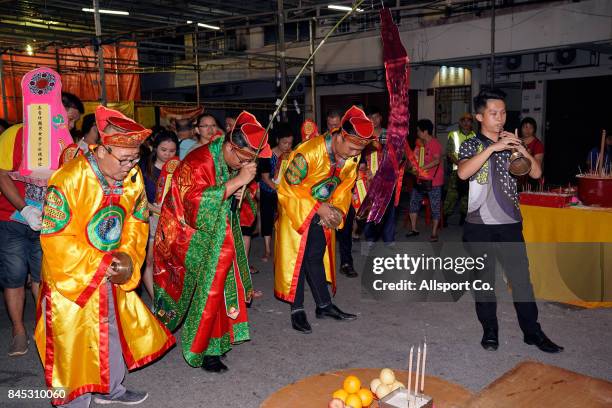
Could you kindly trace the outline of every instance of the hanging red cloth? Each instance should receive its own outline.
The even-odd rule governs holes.
[[[416,159],[407,142],[409,130],[409,96],[408,98],[410,71],[409,59],[405,49],[401,42],[398,29],[394,23],[389,8],[383,8],[380,13],[381,19],[381,35],[383,43],[383,56],[386,73],[386,81],[390,99],[390,106],[389,123],[387,129],[387,142],[380,167],[372,181],[366,197],[357,214],[358,219],[367,217],[368,222],[380,222],[391,199],[400,171],[400,164],[405,153],[413,168],[418,169]]]

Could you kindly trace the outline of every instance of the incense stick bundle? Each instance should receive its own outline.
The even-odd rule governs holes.
[[[423,352],[421,352],[421,345],[419,344],[417,348],[416,365],[414,388],[412,384],[414,352],[414,346],[411,346],[409,355],[407,379],[407,404],[408,408],[416,408],[417,404],[419,392],[422,394],[424,390],[425,373],[426,369],[427,347],[426,338],[423,344]]]
[[[603,168],[604,161],[605,147],[606,131],[604,128],[602,131],[601,140],[600,151],[599,156],[597,162],[596,173],[603,176],[604,175]]]

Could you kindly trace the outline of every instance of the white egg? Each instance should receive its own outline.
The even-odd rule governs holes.
[[[380,399],[384,398],[387,395],[391,392],[391,388],[387,385],[386,384],[382,384],[377,388],[376,393],[377,397]]]
[[[381,385],[381,380],[378,378],[376,378],[372,380],[370,385],[370,389],[374,394],[379,385]]]
[[[395,377],[394,373],[391,369],[387,368],[383,368],[385,369],[382,369],[380,375],[380,379],[383,384],[390,385],[394,383],[395,381]]]

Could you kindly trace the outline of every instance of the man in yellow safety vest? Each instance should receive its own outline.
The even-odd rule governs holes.
[[[449,178],[448,188],[444,204],[444,215],[443,219],[446,223],[447,217],[451,215],[454,211],[457,201],[460,200],[460,211],[461,215],[460,222],[462,225],[467,213],[468,201],[468,188],[467,183],[459,179],[457,175],[458,152],[460,147],[463,142],[475,136],[473,129],[473,118],[471,114],[466,112],[459,118],[459,129],[449,132],[447,146],[447,155],[452,165],[452,171]]]

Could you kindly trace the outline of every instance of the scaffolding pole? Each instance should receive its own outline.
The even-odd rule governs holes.
[[[61,71],[59,55],[59,52],[57,48],[55,48],[55,56],[56,68],[56,72],[61,75],[62,72]]]
[[[96,44],[98,48],[97,52],[98,54],[98,60],[100,93],[100,103],[105,107],[107,103],[106,84],[105,80],[104,63],[104,58],[102,45],[101,40],[101,28],[99,6],[99,0],[93,0],[94,15],[94,19],[96,36]]]
[[[195,27],[195,31],[193,35],[193,46],[195,54],[196,79],[196,98],[197,106],[200,106],[200,90],[201,80],[200,73],[199,54],[198,27],[196,23]]]
[[[16,75],[14,69],[13,53],[10,53],[9,56],[10,69],[11,83],[13,93],[11,97],[13,101],[13,106],[15,110],[15,117],[18,118],[18,114],[19,110],[17,103],[18,97],[18,90],[16,85],[15,84],[16,80]]]
[[[2,97],[2,103],[3,109],[4,119],[8,120],[9,116],[8,115],[8,106],[6,96],[6,91],[4,73],[4,65],[3,60],[1,54],[0,56],[0,78]]]
[[[280,77],[281,95],[285,95],[287,88],[287,74],[285,56],[285,49],[284,20],[285,22],[283,0],[277,0],[278,14],[278,31],[279,39],[278,43],[280,55]],[[287,111],[286,104],[283,104],[281,112],[281,119],[286,122],[287,119]]]
[[[490,67],[490,87],[493,88],[495,83],[495,4],[496,0],[492,0],[492,4],[491,27],[491,44]]]
[[[316,80],[315,59],[313,58],[311,62],[310,71],[311,93],[312,115],[312,119],[316,121],[317,119],[317,113],[316,109],[317,105],[316,100]],[[316,27],[316,19],[312,18],[309,25],[310,45],[310,55],[314,54],[315,45]]]

